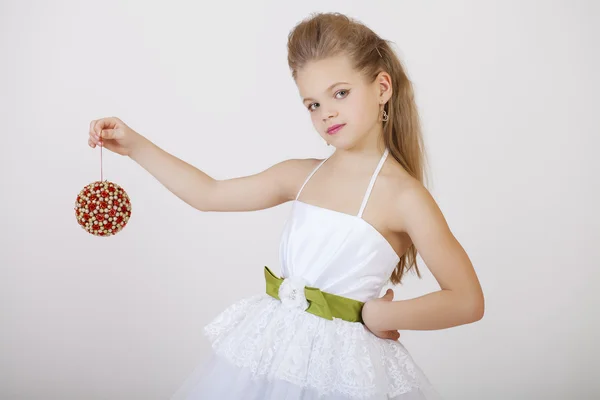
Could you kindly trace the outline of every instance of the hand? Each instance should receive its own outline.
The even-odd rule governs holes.
[[[141,136],[118,118],[114,117],[109,117],[91,121],[89,131],[88,145],[94,149],[97,145],[103,146],[109,150],[121,155],[129,156],[134,148],[140,141]]]
[[[393,299],[394,293],[392,289],[388,289],[382,298],[367,301],[363,307],[362,312],[363,321],[366,327],[376,336],[383,339],[398,340],[400,336],[399,332],[395,330],[387,331],[381,331],[376,328],[377,324],[376,321],[386,316],[380,315],[381,304],[384,302],[391,302]]]

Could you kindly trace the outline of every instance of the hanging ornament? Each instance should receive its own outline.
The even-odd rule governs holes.
[[[101,177],[100,181],[96,181],[89,184],[81,190],[76,199],[74,208],[77,221],[81,227],[91,234],[97,236],[109,236],[114,235],[122,230],[129,221],[132,209],[129,197],[123,188],[112,182],[103,179],[102,152],[102,143],[100,146],[101,170]]]

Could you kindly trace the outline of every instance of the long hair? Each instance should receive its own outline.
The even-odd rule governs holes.
[[[382,70],[390,74],[392,85],[392,96],[383,108],[388,113],[388,120],[383,122],[383,130],[384,142],[390,153],[410,175],[423,184],[425,177],[425,155],[420,120],[415,100],[412,84],[407,76],[400,60],[388,41],[383,39],[362,23],[339,13],[317,13],[302,21],[289,33],[287,46],[288,52],[288,64],[295,80],[301,68],[309,62],[343,54],[349,57],[355,69],[373,82]],[[412,244],[401,257],[389,280],[394,284],[399,284],[405,272],[414,268],[417,275],[421,277],[417,264],[417,248]]]

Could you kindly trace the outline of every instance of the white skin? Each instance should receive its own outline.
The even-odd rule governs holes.
[[[335,162],[338,157],[353,163],[359,159],[380,158],[381,139],[383,131],[382,120],[383,105],[391,98],[391,77],[385,72],[380,72],[374,82],[369,82],[366,77],[354,70],[348,57],[342,55],[308,63],[297,74],[296,81],[303,103],[309,112],[314,128],[327,143],[336,147],[336,154],[330,157],[330,163]],[[369,328],[377,337],[395,340],[399,339],[400,334],[397,330],[381,331]],[[326,132],[329,127],[338,124],[345,124],[344,128],[336,134],[331,135]],[[393,301],[393,291],[389,288],[381,300],[386,301]]]
[[[389,100],[392,94],[390,76],[385,72],[380,72],[374,81],[370,82],[361,74],[353,69],[349,59],[345,56],[337,56],[309,63],[298,71],[296,81],[303,102],[310,114],[313,125],[322,138],[337,149],[336,155],[355,156],[362,157],[372,155],[378,158],[381,154],[382,121],[381,117],[384,104]],[[329,135],[326,129],[335,124],[347,124],[338,134]],[[330,87],[339,82],[347,82],[340,84]]]
[[[443,329],[477,321],[484,316],[484,298],[480,284],[467,254],[451,232],[436,202],[420,182],[410,176],[393,157],[388,157],[377,183],[378,198],[370,200],[379,216],[376,227],[401,256],[412,243],[418,250],[420,255],[440,286],[440,290],[409,300],[393,301],[393,292],[390,288],[383,297],[366,302],[361,312],[365,326],[378,337],[396,340],[399,336],[398,330],[426,330]],[[217,180],[161,149],[116,117],[109,117],[90,122],[88,145],[93,148],[100,144],[111,151],[129,157],[143,167],[168,189],[182,200],[201,211],[245,211],[265,209],[293,200],[306,175],[315,165],[316,160],[293,159],[279,163],[260,173],[244,177],[222,180]],[[380,72],[372,83],[353,69],[347,57],[339,56],[309,63],[298,72],[296,82],[302,98],[311,98],[304,102],[317,132],[337,149],[326,165],[336,165],[341,172],[372,171],[373,162],[380,158],[383,149],[381,113],[383,106],[392,96],[391,77],[385,72]],[[341,123],[347,125],[333,137],[326,133],[328,126]],[[328,89],[331,85],[341,81],[348,83]],[[371,222],[378,218],[371,213]]]
[[[438,206],[428,191],[393,159],[387,171],[394,179],[383,179],[377,190],[387,192],[391,200],[380,208],[385,210],[386,225],[379,230],[387,232],[389,242],[397,243],[401,254],[411,244],[415,245],[421,256],[441,287],[439,291],[406,301],[393,301],[393,292],[390,288],[382,298],[367,302],[363,308],[364,323],[371,332],[382,338],[395,339],[399,338],[398,329],[426,330],[441,329],[477,321],[483,317],[484,299],[480,284],[467,254],[451,232]],[[343,166],[366,165],[381,156],[383,127],[381,118],[383,106],[392,96],[391,76],[385,72],[380,72],[372,82],[358,71],[354,70],[350,61],[346,56],[342,55],[308,63],[298,72],[296,82],[305,107],[309,110],[314,127],[321,137],[337,148],[328,163]],[[328,135],[327,128],[337,124],[347,124],[338,134]],[[332,87],[336,82],[347,82]]]

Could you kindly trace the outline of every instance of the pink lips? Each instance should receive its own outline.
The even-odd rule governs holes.
[[[344,124],[335,124],[337,125],[333,125],[327,129],[327,133],[329,134],[333,134],[337,132],[346,125]]]

